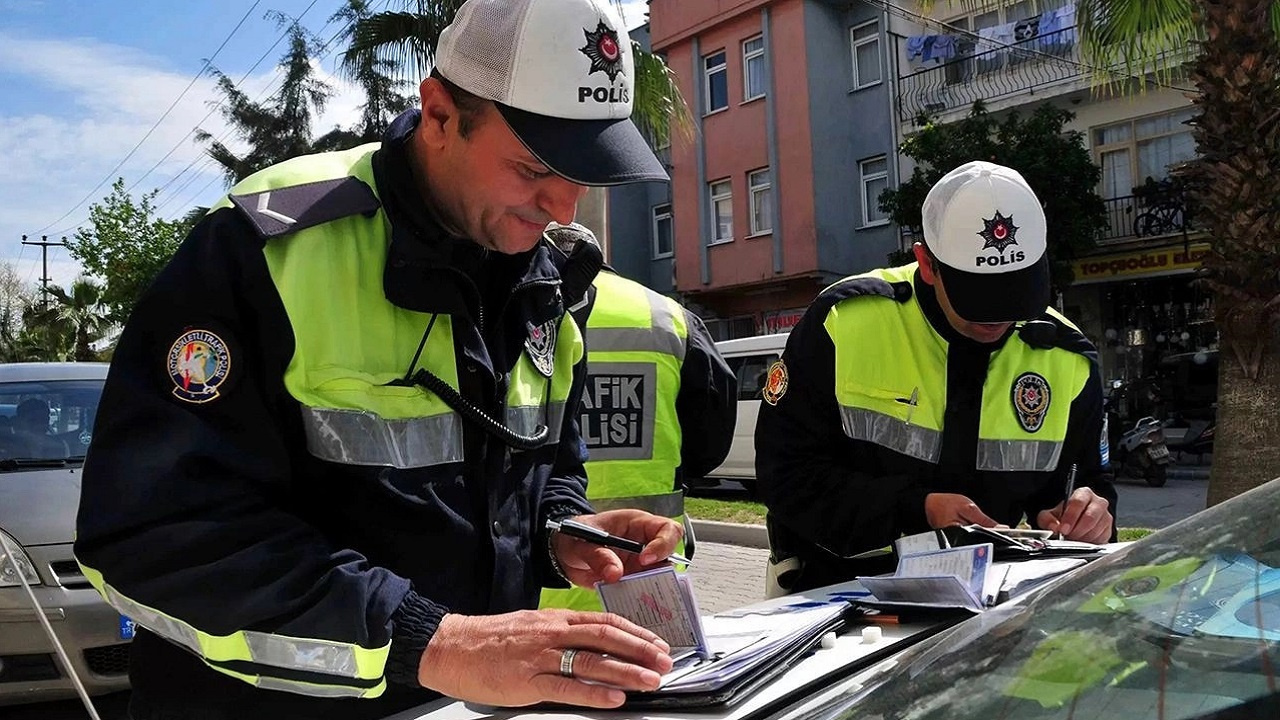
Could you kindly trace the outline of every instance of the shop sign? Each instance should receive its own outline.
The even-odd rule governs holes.
[[[1105,282],[1114,280],[1169,275],[1190,272],[1198,268],[1209,252],[1209,244],[1200,243],[1187,247],[1180,245],[1136,252],[1080,258],[1073,262],[1074,284]]]
[[[762,321],[763,334],[769,334],[785,332],[793,328],[803,316],[805,308],[794,309],[768,312],[763,314]]]

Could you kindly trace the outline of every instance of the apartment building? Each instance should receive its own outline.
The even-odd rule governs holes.
[[[896,182],[890,67],[884,10],[863,2],[808,0],[650,0],[650,47],[666,58],[692,111],[695,128],[691,138],[677,133],[664,153],[672,180],[669,186],[652,185],[614,190],[608,195],[612,264],[624,274],[678,296],[705,318],[718,339],[788,330],[820,290],[838,278],[885,264],[888,253],[899,246],[898,233],[875,202],[880,192]]]

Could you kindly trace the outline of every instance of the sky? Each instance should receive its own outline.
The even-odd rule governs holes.
[[[88,221],[89,207],[107,196],[115,179],[121,177],[134,200],[159,189],[154,201],[161,217],[178,218],[194,207],[211,205],[227,190],[222,178],[192,138],[197,127],[235,146],[216,104],[220,98],[206,69],[207,62],[231,78],[253,99],[266,99],[279,83],[278,62],[285,49],[276,13],[295,18],[323,41],[329,41],[342,27],[328,21],[344,0],[0,0],[0,262],[11,263],[25,283],[38,284],[42,275],[42,248],[21,241],[59,241]],[[319,61],[320,74],[332,83],[335,92],[315,125],[318,132],[355,122],[363,96],[337,75],[337,57],[344,47],[335,42],[332,53]],[[62,247],[48,248],[49,281],[65,287],[82,273]],[[645,0],[623,0],[623,20],[630,29],[644,22]],[[374,8],[402,6],[397,0],[373,0]]]

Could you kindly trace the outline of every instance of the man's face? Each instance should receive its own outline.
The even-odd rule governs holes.
[[[430,159],[430,189],[436,205],[454,229],[487,248],[508,254],[525,253],[536,245],[549,222],[571,223],[575,217],[577,204],[586,191],[586,187],[572,183],[553,173],[524,147],[494,107],[488,105],[465,138],[457,132],[457,122],[446,123],[440,131],[440,152]]]
[[[980,343],[991,343],[1000,339],[1009,329],[1014,324],[1010,322],[992,323],[979,323],[967,321],[959,316],[954,309],[946,293],[945,286],[940,276],[935,274],[933,286],[940,306],[949,323],[957,332],[965,337]]]
[[[934,288],[939,305],[952,328],[963,336],[980,343],[991,343],[1000,339],[1013,324],[1012,322],[990,323],[978,323],[965,320],[956,312],[947,295],[944,283],[941,276],[937,271],[935,263],[922,244],[917,243],[914,248],[924,282]]]

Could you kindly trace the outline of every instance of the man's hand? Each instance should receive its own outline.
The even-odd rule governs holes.
[[[508,707],[548,701],[595,708],[615,708],[625,701],[625,691],[653,691],[659,686],[660,675],[673,667],[668,645],[655,634],[614,614],[555,610],[521,611],[492,616],[446,615],[424,651],[419,664],[418,679],[421,685],[458,700]],[[572,662],[573,677],[561,676],[561,661],[566,648],[578,651]]]
[[[1087,542],[1098,544],[1108,542],[1111,536],[1114,520],[1109,510],[1109,501],[1095,494],[1090,487],[1077,488],[1066,503],[1060,503],[1053,508],[1040,511],[1037,516],[1036,523],[1039,528],[1056,532],[1065,539]]]
[[[925,499],[925,514],[930,527],[936,529],[958,525],[976,524],[985,527],[999,527],[1001,524],[984,513],[973,500],[964,495],[949,493],[929,493]]]
[[[622,552],[558,533],[553,536],[552,548],[567,579],[577,586],[592,588],[598,582],[613,583],[624,575],[657,565],[675,551],[676,546],[683,536],[683,527],[671,519],[632,509],[619,509],[592,515],[577,516],[575,520],[603,529],[614,535],[646,543],[641,553]]]

